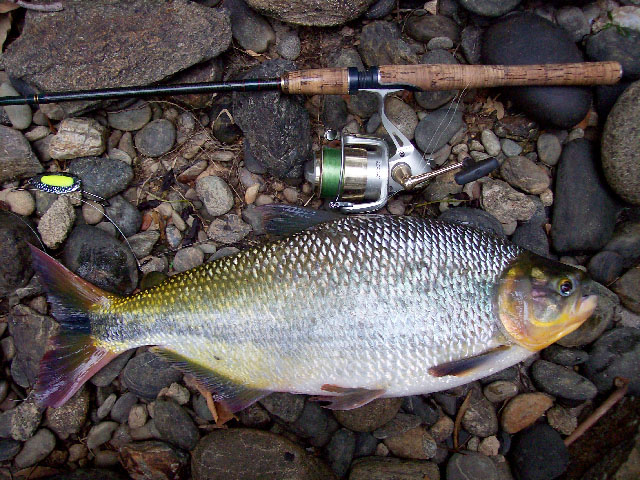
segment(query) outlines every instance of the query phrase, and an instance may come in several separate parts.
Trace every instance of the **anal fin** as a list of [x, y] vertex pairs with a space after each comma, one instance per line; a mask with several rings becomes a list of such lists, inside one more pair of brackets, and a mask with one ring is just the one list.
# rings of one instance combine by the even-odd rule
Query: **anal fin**
[[460, 377], [470, 374], [481, 366], [494, 360], [495, 355], [512, 347], [505, 345], [501, 345], [499, 346], [477, 355], [441, 364], [428, 369], [428, 373], [434, 377], [455, 376]]
[[154, 353], [159, 355], [184, 372], [193, 375], [200, 384], [212, 392], [212, 397], [215, 402], [221, 403], [232, 413], [240, 411], [272, 392], [269, 391], [254, 389], [238, 383], [229, 378], [194, 361], [176, 352], [160, 347], [152, 347], [150, 350]]
[[363, 388], [347, 388], [326, 384], [320, 388], [324, 391], [336, 393], [336, 395], [316, 396], [310, 397], [310, 401], [327, 402], [327, 405], [321, 405], [325, 408], [335, 410], [351, 410], [362, 406], [383, 395], [387, 391], [383, 389], [374, 390]]

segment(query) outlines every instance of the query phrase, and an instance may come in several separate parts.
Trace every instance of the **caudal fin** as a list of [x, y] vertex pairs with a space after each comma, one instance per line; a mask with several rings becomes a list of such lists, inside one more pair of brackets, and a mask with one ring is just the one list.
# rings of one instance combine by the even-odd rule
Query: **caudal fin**
[[35, 389], [36, 401], [44, 407], [59, 407], [75, 394], [81, 386], [119, 353], [98, 346], [91, 334], [89, 312], [97, 304], [108, 302], [107, 293], [78, 276], [51, 257], [31, 245], [33, 266], [40, 276], [40, 280], [47, 292], [48, 301], [51, 305], [53, 315], [61, 326], [59, 334], [51, 339], [48, 349], [41, 361], [38, 379]]

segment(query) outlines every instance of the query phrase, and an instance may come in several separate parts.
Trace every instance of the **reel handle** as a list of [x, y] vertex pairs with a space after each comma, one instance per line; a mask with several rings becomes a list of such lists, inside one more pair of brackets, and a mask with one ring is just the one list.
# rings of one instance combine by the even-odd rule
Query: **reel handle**
[[487, 175], [497, 169], [500, 165], [498, 160], [494, 157], [477, 162], [472, 161], [464, 161], [462, 169], [458, 173], [453, 176], [457, 184], [462, 185], [475, 181]]

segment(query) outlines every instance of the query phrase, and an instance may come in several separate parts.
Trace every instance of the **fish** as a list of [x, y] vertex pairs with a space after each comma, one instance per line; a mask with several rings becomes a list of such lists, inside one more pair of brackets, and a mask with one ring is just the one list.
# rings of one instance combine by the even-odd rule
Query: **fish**
[[157, 286], [124, 297], [104, 291], [76, 275], [42, 251], [32, 247], [33, 264], [47, 292], [52, 314], [62, 327], [42, 359], [34, 393], [39, 405], [57, 407], [65, 403], [89, 378], [125, 350], [145, 346], [197, 380], [233, 413], [274, 392], [306, 394], [326, 408], [342, 410], [357, 408], [379, 398], [426, 394], [468, 383], [514, 365], [578, 328], [595, 310], [598, 298], [581, 294], [589, 278], [580, 269], [538, 256], [500, 237], [472, 227], [426, 218], [374, 214], [349, 216], [291, 206], [265, 206], [259, 210], [265, 231], [287, 235], [172, 276]]

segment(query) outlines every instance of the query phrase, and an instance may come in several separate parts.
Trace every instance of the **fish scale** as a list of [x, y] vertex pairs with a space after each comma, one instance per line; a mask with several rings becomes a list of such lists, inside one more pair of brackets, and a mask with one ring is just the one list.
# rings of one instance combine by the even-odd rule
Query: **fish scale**
[[500, 238], [472, 229], [432, 220], [407, 217], [371, 216], [348, 217], [317, 226], [276, 243], [253, 248], [174, 276], [161, 285], [125, 299], [113, 299], [107, 308], [93, 314], [92, 333], [99, 342], [124, 349], [144, 345], [158, 345], [177, 353], [233, 381], [257, 389], [321, 394], [323, 384], [385, 390], [388, 397], [445, 388], [470, 380], [435, 378], [427, 373], [429, 367], [486, 351], [506, 341], [493, 306], [493, 287], [503, 271], [523, 250]]

